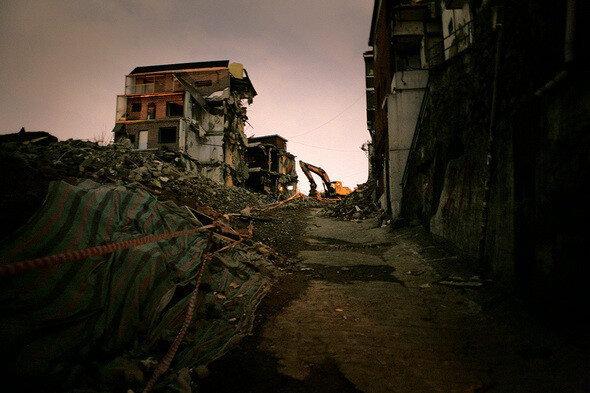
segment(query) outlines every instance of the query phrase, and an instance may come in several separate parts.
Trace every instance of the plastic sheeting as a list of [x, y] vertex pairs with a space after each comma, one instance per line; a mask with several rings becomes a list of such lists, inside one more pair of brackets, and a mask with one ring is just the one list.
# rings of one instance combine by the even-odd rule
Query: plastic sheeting
[[[175, 238], [48, 268], [37, 269], [14, 276], [0, 277], [0, 347], [7, 356], [4, 371], [27, 375], [42, 375], [50, 372], [57, 361], [68, 359], [75, 362], [100, 353], [112, 355], [128, 351], [140, 358], [154, 353], [154, 347], [162, 348], [171, 341], [182, 323], [187, 304], [194, 287], [208, 235], [204, 232]], [[74, 185], [63, 182], [51, 182], [45, 203], [30, 222], [0, 244], [0, 263], [9, 263], [146, 236], [195, 228], [203, 225], [185, 210], [167, 202], [161, 202], [137, 185], [104, 185], [87, 180]], [[173, 366], [182, 367], [207, 363], [221, 355], [229, 344], [239, 339], [251, 329], [254, 310], [272, 283], [272, 265], [260, 254], [241, 245], [215, 255], [205, 271], [197, 305], [197, 312], [185, 341], [179, 350]], [[212, 251], [225, 245], [216, 240]]]

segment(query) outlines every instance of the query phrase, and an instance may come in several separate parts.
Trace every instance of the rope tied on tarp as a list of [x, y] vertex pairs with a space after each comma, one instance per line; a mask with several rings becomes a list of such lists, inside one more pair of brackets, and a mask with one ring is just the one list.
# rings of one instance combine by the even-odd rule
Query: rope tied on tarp
[[213, 234], [213, 230], [211, 229], [210, 233], [204, 253], [203, 253], [201, 265], [196, 281], [196, 285], [189, 301], [186, 315], [183, 323], [173, 343], [167, 353], [162, 359], [145, 388], [143, 393], [149, 393], [160, 376], [165, 373], [168, 369], [187, 331], [194, 314], [198, 292], [206, 264], [210, 260], [212, 256], [209, 252], [211, 245]]
[[154, 235], [93, 247], [80, 250], [76, 250], [39, 258], [18, 262], [9, 263], [0, 265], [0, 277], [20, 273], [38, 268], [61, 265], [62, 264], [78, 260], [111, 253], [121, 250], [135, 247], [164, 240], [208, 230], [217, 227], [215, 223], [197, 228], [169, 233]]
[[[133, 349], [133, 362], [150, 355], [149, 346], [138, 344], [137, 338], [164, 337], [173, 324], [178, 329], [188, 317], [189, 329], [183, 329], [182, 342], [170, 348], [175, 357], [162, 358], [160, 375], [177, 367], [182, 368], [197, 364], [206, 364], [225, 353], [230, 346], [251, 330], [255, 309], [273, 281], [272, 262], [262, 254], [242, 244], [248, 235], [224, 232], [223, 224], [215, 221], [208, 226], [171, 202], [163, 202], [136, 185], [101, 184], [86, 180], [78, 183], [52, 182], [44, 203], [27, 224], [0, 242], [0, 268], [4, 270], [3, 289], [0, 293], [0, 347], [15, 355], [5, 371], [23, 378], [44, 378], [56, 371], [56, 364], [84, 358], [89, 353], [119, 354]], [[198, 304], [203, 294], [203, 312], [222, 310], [222, 316], [199, 317]], [[182, 290], [196, 281], [201, 285], [198, 294]], [[209, 232], [213, 232], [214, 249], [205, 252]], [[227, 301], [233, 301], [232, 307], [223, 308]], [[206, 292], [200, 277], [208, 282]], [[188, 335], [191, 344], [184, 348]], [[67, 378], [69, 371], [64, 371], [63, 378]]]

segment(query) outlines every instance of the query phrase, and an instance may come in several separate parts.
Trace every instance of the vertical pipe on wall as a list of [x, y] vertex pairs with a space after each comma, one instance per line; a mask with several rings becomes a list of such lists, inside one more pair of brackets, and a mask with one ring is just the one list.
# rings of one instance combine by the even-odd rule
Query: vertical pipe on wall
[[491, 184], [493, 173], [494, 155], [493, 151], [494, 137], [496, 126], [499, 75], [501, 56], [503, 28], [502, 23], [503, 16], [502, 14], [503, 8], [499, 7], [495, 9], [495, 28], [497, 32], [496, 48], [494, 68], [493, 85], [489, 127], [488, 132], [488, 143], [485, 168], [484, 176], [485, 180], [484, 191], [484, 198], [482, 208], [482, 217], [479, 244], [478, 260], [479, 264], [479, 268], [483, 271], [489, 271], [490, 267], [485, 257], [488, 223], [489, 207], [491, 196]]
[[568, 0], [567, 3], [566, 20], [565, 43], [564, 53], [565, 61], [566, 65], [572, 63], [575, 59], [575, 44], [574, 40], [576, 24], [576, 18], [575, 20], [576, 10], [576, 0]]

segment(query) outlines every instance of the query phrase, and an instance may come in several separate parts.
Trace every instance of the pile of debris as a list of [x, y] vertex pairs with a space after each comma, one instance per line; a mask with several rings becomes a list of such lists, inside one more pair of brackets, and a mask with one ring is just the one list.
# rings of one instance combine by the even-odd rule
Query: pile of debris
[[353, 192], [346, 196], [335, 204], [326, 207], [323, 211], [326, 214], [330, 216], [351, 220], [356, 219], [365, 219], [379, 217], [384, 213], [374, 201], [374, 196], [376, 184], [376, 180], [370, 180], [365, 183], [360, 185]]
[[7, 143], [0, 145], [4, 151], [25, 161], [28, 166], [39, 171], [48, 179], [88, 178], [101, 183], [116, 182], [130, 183], [137, 182], [148, 188], [153, 194], [163, 194], [163, 199], [176, 199], [189, 198], [194, 205], [206, 205], [223, 214], [239, 211], [247, 206], [254, 206], [274, 202], [272, 197], [254, 193], [243, 188], [220, 185], [198, 174], [198, 163], [186, 155], [174, 151], [156, 150], [134, 150], [119, 144], [100, 146], [96, 143], [70, 139], [66, 141], [54, 143], [44, 146], [31, 143]]
[[[10, 363], [3, 366], [3, 371], [23, 379], [22, 390], [66, 391], [72, 389], [122, 391], [154, 387], [158, 391], [188, 391], [208, 363], [220, 356], [251, 330], [256, 307], [276, 278], [277, 272], [266, 249], [219, 221], [208, 224], [196, 217], [190, 209], [159, 201], [141, 185], [102, 184], [89, 180], [77, 180], [72, 184], [61, 181], [51, 182], [44, 205], [27, 224], [0, 242], [0, 279], [4, 287], [0, 299], [0, 345], [12, 354]], [[187, 384], [187, 389], [180, 389], [179, 384]]]

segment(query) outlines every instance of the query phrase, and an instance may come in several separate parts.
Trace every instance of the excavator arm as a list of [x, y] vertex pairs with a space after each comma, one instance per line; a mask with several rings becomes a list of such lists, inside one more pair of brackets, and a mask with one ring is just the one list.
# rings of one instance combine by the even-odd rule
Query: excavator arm
[[325, 189], [329, 191], [330, 184], [330, 180], [327, 174], [323, 169], [307, 163], [300, 161], [299, 163], [302, 170], [308, 179], [310, 183], [310, 196], [317, 196], [317, 185], [312, 177], [311, 172], [317, 174], [322, 180], [324, 184]]
[[351, 192], [349, 188], [343, 187], [339, 181], [331, 182], [329, 176], [322, 168], [300, 161], [300, 166], [302, 170], [308, 179], [310, 183], [310, 191], [309, 195], [313, 197], [318, 197], [317, 189], [317, 185], [312, 177], [311, 172], [316, 173], [322, 180], [324, 185], [326, 197], [338, 196], [342, 196], [347, 195]]

